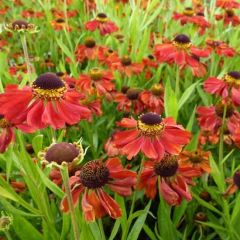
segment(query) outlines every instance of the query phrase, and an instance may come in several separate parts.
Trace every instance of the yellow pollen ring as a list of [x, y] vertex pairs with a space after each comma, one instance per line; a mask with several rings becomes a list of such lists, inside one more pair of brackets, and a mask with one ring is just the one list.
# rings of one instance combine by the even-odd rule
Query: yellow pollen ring
[[153, 136], [160, 135], [164, 129], [164, 124], [162, 123], [151, 125], [146, 124], [144, 123], [139, 119], [137, 122], [137, 127], [141, 132], [144, 135], [149, 136]]
[[239, 87], [240, 83], [240, 79], [233, 78], [233, 77], [227, 74], [224, 76], [224, 80], [226, 83], [238, 85]]
[[103, 76], [103, 74], [101, 70], [97, 68], [94, 68], [90, 70], [90, 75], [91, 79], [97, 81], [97, 80], [101, 80]]
[[184, 15], [189, 16], [193, 16], [194, 12], [193, 10], [184, 10], [183, 13]]
[[104, 23], [108, 21], [108, 18], [106, 17], [96, 17], [96, 20], [99, 22]]
[[7, 119], [2, 118], [1, 120], [0, 118], [0, 128], [5, 128], [9, 127], [9, 123], [5, 120]]
[[174, 41], [173, 42], [174, 47], [176, 47], [178, 49], [184, 50], [188, 50], [192, 45], [192, 43], [191, 42], [187, 43], [181, 43]]
[[66, 90], [66, 86], [60, 87], [62, 88], [52, 89], [44, 89], [40, 88], [35, 85], [33, 85], [34, 95], [38, 98], [44, 99], [47, 100], [58, 100], [56, 99], [62, 98], [67, 89]]

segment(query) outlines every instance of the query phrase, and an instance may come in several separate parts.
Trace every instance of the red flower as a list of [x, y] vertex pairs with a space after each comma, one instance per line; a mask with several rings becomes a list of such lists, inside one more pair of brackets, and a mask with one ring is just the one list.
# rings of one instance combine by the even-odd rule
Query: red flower
[[206, 28], [208, 28], [210, 27], [210, 23], [204, 18], [204, 14], [200, 13], [200, 12], [196, 14], [195, 13], [192, 8], [185, 8], [184, 12], [182, 14], [180, 13], [175, 12], [173, 18], [175, 20], [180, 20], [181, 24], [181, 25], [185, 25], [187, 23], [191, 23], [199, 27], [199, 34], [202, 35], [205, 33]]
[[66, 31], [72, 31], [72, 28], [66, 23], [64, 18], [58, 18], [56, 19], [51, 21], [51, 24], [54, 29], [54, 30], [59, 31], [66, 29]]
[[232, 24], [232, 26], [238, 26], [240, 23], [240, 19], [239, 17], [235, 15], [234, 11], [231, 9], [227, 9], [225, 12], [225, 14], [216, 14], [216, 20], [218, 20], [218, 21], [223, 19], [224, 25], [227, 26], [230, 24]]
[[189, 142], [190, 137], [190, 133], [184, 129], [181, 125], [176, 125], [175, 121], [171, 117], [163, 119], [158, 114], [154, 113], [145, 113], [147, 114], [140, 115], [137, 121], [135, 119], [123, 118], [121, 122], [118, 123], [118, 126], [128, 128], [130, 129], [125, 131], [120, 131], [114, 134], [114, 141], [115, 145], [119, 148], [121, 154], [127, 155], [128, 160], [137, 155], [140, 151], [149, 158], [161, 160], [166, 152], [175, 155], [181, 151], [183, 146]]
[[14, 141], [15, 139], [14, 128], [17, 128], [23, 131], [23, 132], [30, 133], [34, 131], [35, 129], [30, 127], [23, 123], [13, 124], [6, 120], [3, 115], [0, 114], [0, 133], [1, 131], [0, 138], [0, 153], [1, 153], [5, 152], [10, 143]]
[[27, 10], [23, 10], [21, 14], [23, 16], [21, 17], [28, 18], [35, 18], [33, 17], [39, 18], [44, 17], [44, 13], [40, 12], [37, 12], [31, 9]]
[[184, 67], [182, 66], [198, 67], [200, 64], [196, 57], [208, 57], [209, 55], [209, 50], [206, 49], [204, 50], [199, 49], [193, 46], [188, 36], [184, 35], [185, 34], [180, 34], [175, 37], [173, 41], [169, 43], [157, 44], [155, 47], [155, 55], [157, 59], [160, 63], [165, 62], [170, 64], [175, 63], [178, 65]]
[[199, 106], [197, 109], [197, 113], [199, 116], [197, 119], [199, 124], [202, 130], [203, 129], [208, 131], [212, 131], [215, 129], [220, 127], [222, 123], [222, 121], [223, 111], [222, 113], [220, 109], [218, 112], [215, 106]]
[[144, 67], [142, 63], [133, 63], [129, 56], [125, 56], [120, 59], [118, 57], [114, 59], [112, 58], [111, 57], [112, 62], [111, 67], [113, 70], [116, 70], [123, 74], [124, 74], [129, 77], [133, 75], [134, 74], [139, 74], [143, 71], [143, 67]]
[[6, 88], [6, 92], [0, 95], [0, 113], [4, 115], [6, 119], [12, 123], [18, 123], [26, 121], [29, 126], [40, 129], [50, 126], [56, 129], [64, 127], [66, 123], [70, 125], [76, 124], [78, 122], [82, 119], [88, 118], [90, 114], [90, 110], [84, 106], [79, 104], [80, 96], [77, 92], [72, 89], [69, 89], [65, 82], [63, 81], [53, 73], [46, 73], [41, 75], [33, 82], [32, 87], [27, 86], [22, 89], [18, 89], [17, 85], [10, 85]]
[[209, 93], [218, 95], [225, 99], [226, 98], [230, 95], [231, 96], [232, 94], [232, 99], [234, 99], [237, 104], [238, 105], [239, 105], [238, 102], [240, 103], [238, 99], [239, 99], [238, 90], [240, 87], [240, 72], [236, 71], [232, 71], [228, 73], [224, 75], [225, 76], [221, 79], [216, 78], [212, 77], [208, 78], [204, 83], [204, 90]]
[[225, 9], [240, 8], [240, 3], [234, 0], [217, 0], [216, 5], [218, 7], [225, 8]]
[[211, 169], [209, 159], [210, 153], [208, 150], [207, 152], [202, 150], [202, 149], [199, 148], [194, 151], [182, 151], [179, 156], [179, 162], [182, 168], [183, 167], [190, 167], [195, 168], [199, 170], [200, 174], [199, 176], [206, 172], [206, 173], [210, 173], [211, 171]]
[[118, 111], [122, 111], [126, 113], [128, 113], [132, 111], [136, 114], [138, 114], [142, 112], [144, 108], [144, 106], [142, 102], [141, 102], [139, 98], [140, 90], [138, 89], [134, 89], [126, 87], [122, 87], [122, 93], [118, 93], [118, 92], [114, 94], [114, 101], [118, 103], [117, 108]]
[[109, 93], [113, 91], [115, 87], [114, 83], [112, 82], [114, 78], [113, 74], [109, 71], [104, 71], [98, 68], [94, 68], [90, 70], [89, 75], [84, 74], [80, 75], [79, 79], [76, 81], [76, 85], [75, 86], [81, 91], [86, 91], [88, 92], [94, 89], [97, 93], [100, 96], [104, 96], [104, 95], [108, 97], [110, 96]]
[[221, 101], [220, 103], [216, 104], [216, 106], [205, 107], [201, 106], [197, 108], [197, 113], [199, 116], [197, 119], [201, 129], [200, 143], [205, 144], [207, 140], [212, 143], [214, 144], [218, 141], [220, 130], [220, 128], [224, 122], [222, 120], [224, 109], [227, 103], [226, 118], [226, 123], [227, 127], [224, 131], [224, 140], [226, 144], [232, 144], [232, 139], [238, 146], [238, 135], [240, 136], [238, 132], [238, 130], [240, 126], [239, 121], [240, 123], [240, 115], [235, 109], [231, 102], [227, 102]]
[[157, 181], [160, 176], [160, 181], [159, 190], [162, 196], [166, 202], [170, 205], [179, 205], [184, 198], [189, 202], [192, 198], [191, 194], [189, 190], [188, 184], [193, 184], [191, 180], [193, 176], [194, 177], [199, 175], [199, 170], [195, 169], [191, 167], [184, 167], [183, 169], [178, 161], [177, 156], [165, 155], [161, 161], [157, 162], [151, 160], [144, 163], [144, 166], [140, 176], [140, 181], [139, 188], [145, 190], [145, 193], [149, 198], [154, 199], [156, 195], [157, 191]]
[[144, 66], [145, 77], [147, 80], [151, 78], [153, 76], [152, 69], [156, 69], [158, 66], [158, 64], [154, 56], [152, 55], [148, 55], [148, 57], [147, 58], [143, 58], [142, 62]]
[[232, 56], [236, 55], [236, 50], [228, 46], [225, 42], [221, 41], [217, 41], [211, 40], [210, 39], [206, 41], [207, 46], [209, 46], [210, 50], [215, 52], [217, 55], [221, 56], [230, 57], [234, 57]]
[[108, 66], [109, 67], [111, 67], [112, 62], [119, 58], [117, 52], [112, 50], [112, 49], [105, 47], [101, 47], [100, 45], [98, 53], [98, 58], [99, 62], [100, 62]]
[[96, 31], [94, 30], [99, 29], [101, 35], [105, 35], [110, 34], [114, 32], [118, 31], [118, 28], [114, 22], [110, 21], [107, 17], [107, 15], [103, 13], [99, 13], [95, 19], [86, 23], [85, 26], [86, 29], [92, 31]]
[[143, 102], [146, 109], [150, 112], [154, 112], [158, 114], [162, 114], [164, 109], [164, 90], [162, 85], [160, 84], [154, 84], [150, 90], [146, 90], [142, 92], [141, 92], [139, 97], [142, 102]]
[[96, 44], [95, 40], [91, 38], [86, 38], [84, 44], [85, 45], [78, 45], [76, 50], [75, 51], [76, 61], [80, 62], [81, 63], [85, 60], [93, 60], [97, 58], [98, 56], [98, 46]]
[[[107, 186], [113, 191], [121, 195], [125, 196], [129, 196], [132, 192], [132, 188], [136, 183], [136, 173], [127, 169], [123, 168], [121, 164], [120, 159], [116, 158], [110, 158], [104, 163], [99, 160], [96, 160], [88, 162], [82, 167], [80, 171], [76, 172], [75, 176], [71, 177], [69, 182], [73, 199], [75, 207], [81, 194], [83, 194], [82, 201], [82, 207], [84, 215], [86, 221], [94, 221], [98, 218], [100, 218], [107, 214], [113, 218], [117, 218], [121, 216], [121, 210], [117, 202], [113, 199], [104, 191], [104, 187]], [[61, 208], [64, 212], [68, 212], [69, 208], [66, 196], [61, 203]]]
[[112, 134], [107, 141], [104, 146], [104, 149], [109, 157], [114, 157], [118, 155], [119, 155], [119, 150], [116, 146], [114, 142], [113, 137], [114, 134]]
[[192, 8], [188, 7], [182, 12], [184, 13], [180, 13], [174, 12], [173, 19], [176, 20], [180, 20], [182, 26], [183, 25], [184, 25], [189, 22], [190, 24], [192, 17], [193, 19], [194, 12]]
[[204, 129], [200, 129], [199, 139], [199, 143], [202, 145], [204, 145], [208, 143], [213, 144], [217, 144], [217, 143], [219, 140], [219, 130], [217, 127], [216, 129], [208, 130]]

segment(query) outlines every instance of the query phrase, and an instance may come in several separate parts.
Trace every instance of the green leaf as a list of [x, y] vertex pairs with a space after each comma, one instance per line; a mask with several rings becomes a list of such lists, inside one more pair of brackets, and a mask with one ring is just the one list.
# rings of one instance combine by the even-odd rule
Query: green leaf
[[101, 232], [97, 223], [96, 222], [93, 222], [89, 223], [89, 226], [93, 235], [95, 239], [101, 240], [102, 239]]
[[193, 126], [195, 117], [196, 107], [197, 106], [195, 106], [190, 118], [186, 127], [186, 130], [191, 131], [192, 131]]
[[157, 240], [157, 239], [153, 231], [145, 224], [144, 224], [143, 228], [145, 232], [151, 240]]
[[178, 114], [178, 106], [177, 99], [170, 85], [170, 83], [169, 79], [168, 79], [165, 86], [164, 102], [165, 112], [166, 117], [172, 117], [176, 120], [177, 120]]
[[189, 98], [193, 93], [194, 92], [196, 87], [198, 84], [198, 82], [197, 82], [193, 84], [187, 88], [181, 97], [178, 103], [178, 110], [180, 110], [187, 101], [188, 99], [189, 101]]
[[42, 149], [43, 141], [43, 135], [38, 135], [34, 137], [32, 141], [32, 145], [35, 153], [38, 154], [38, 152]]
[[120, 222], [121, 223], [119, 219], [118, 218], [115, 222], [115, 223], [112, 229], [111, 234], [108, 240], [114, 240], [118, 232], [120, 226]]
[[222, 213], [222, 212], [217, 209], [211, 204], [205, 201], [199, 197], [198, 196], [197, 194], [193, 193], [192, 194], [193, 196], [199, 203], [200, 204], [205, 207], [214, 212], [220, 215], [221, 217]]
[[37, 170], [40, 176], [42, 181], [45, 185], [48, 188], [60, 198], [63, 198], [64, 194], [64, 192], [54, 183], [45, 175], [39, 167], [37, 167]]
[[0, 196], [4, 198], [11, 199], [9, 200], [17, 201], [17, 199], [13, 196], [15, 195], [13, 195], [4, 188], [0, 186]]
[[159, 232], [161, 236], [164, 240], [173, 240], [178, 239], [177, 235], [177, 231], [176, 228], [171, 220], [170, 215], [170, 208], [165, 201], [161, 198], [158, 210], [158, 222]]
[[23, 240], [29, 239], [34, 240], [43, 240], [43, 237], [30, 222], [25, 219], [25, 218], [15, 215], [13, 219], [13, 225], [15, 232], [20, 239]]
[[146, 213], [144, 213], [138, 217], [133, 226], [132, 227], [132, 228], [127, 238], [127, 240], [137, 240], [142, 229], [149, 211], [151, 205], [151, 201], [149, 201], [149, 202], [145, 208], [144, 211]]

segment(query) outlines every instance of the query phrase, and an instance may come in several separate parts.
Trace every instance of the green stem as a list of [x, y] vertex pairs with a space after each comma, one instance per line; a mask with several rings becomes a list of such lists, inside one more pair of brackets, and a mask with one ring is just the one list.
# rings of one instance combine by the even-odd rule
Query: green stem
[[27, 71], [29, 79], [29, 83], [33, 82], [32, 81], [32, 71], [30, 62], [29, 57], [28, 51], [26, 38], [25, 34], [21, 34], [20, 36], [23, 50], [25, 61], [25, 62], [27, 66]]
[[80, 234], [78, 226], [76, 219], [75, 211], [74, 208], [73, 201], [69, 184], [68, 166], [66, 165], [65, 164], [61, 170], [62, 177], [65, 190], [65, 192], [67, 196], [68, 203], [70, 211], [72, 223], [74, 235], [74, 239], [77, 240], [81, 239], [80, 238]]
[[176, 75], [175, 90], [175, 96], [178, 98], [180, 90], [180, 71], [178, 66], [177, 68]]
[[219, 161], [221, 169], [223, 170], [222, 168], [223, 152], [224, 135], [224, 133], [225, 124], [227, 123], [225, 123], [226, 117], [227, 107], [227, 103], [224, 107], [224, 109], [222, 121], [222, 125], [220, 135], [219, 150]]

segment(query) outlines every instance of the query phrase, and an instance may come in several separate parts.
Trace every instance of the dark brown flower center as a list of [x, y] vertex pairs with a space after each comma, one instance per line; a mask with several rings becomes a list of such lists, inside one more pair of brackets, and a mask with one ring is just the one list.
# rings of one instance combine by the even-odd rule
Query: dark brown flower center
[[46, 90], [50, 90], [57, 89], [61, 88], [65, 86], [63, 81], [54, 73], [52, 73], [48, 72], [50, 73], [45, 73], [40, 75], [33, 83], [33, 85], [34, 87]]
[[65, 73], [63, 72], [56, 72], [56, 75], [61, 78], [61, 77], [65, 76]]
[[57, 20], [56, 18], [56, 23], [65, 23], [65, 20], [62, 18], [58, 18]]
[[228, 75], [235, 79], [240, 79], [240, 72], [238, 71], [230, 71], [232, 72], [228, 72], [228, 74], [226, 75]]
[[240, 188], [240, 170], [239, 170], [236, 172], [235, 173], [233, 177], [234, 184], [239, 188]]
[[[217, 116], [221, 117], [221, 118], [223, 117], [225, 105], [221, 102], [220, 101], [217, 105], [216, 103], [215, 109]], [[227, 118], [231, 117], [234, 112], [234, 108], [232, 104], [227, 104], [226, 117]]]
[[191, 154], [189, 158], [190, 162], [197, 164], [197, 163], [201, 163], [203, 160], [203, 159], [200, 152], [196, 150], [196, 151]]
[[138, 119], [137, 123], [137, 127], [143, 135], [152, 137], [155, 136], [160, 135], [164, 129], [164, 124], [160, 115], [153, 113], [148, 113], [141, 115]]
[[130, 58], [131, 57], [125, 56], [121, 58], [121, 61], [122, 65], [127, 66], [131, 65], [132, 62]]
[[96, 45], [96, 43], [94, 39], [92, 38], [86, 38], [84, 44], [87, 48], [94, 48]]
[[139, 89], [128, 89], [126, 93], [128, 99], [131, 100], [137, 100], [139, 95], [140, 91]]
[[162, 121], [162, 119], [160, 115], [153, 113], [148, 113], [141, 115], [140, 120], [142, 122], [145, 124], [149, 125], [153, 125], [160, 124]]
[[163, 177], [170, 177], [175, 175], [178, 169], [178, 162], [176, 157], [174, 156], [167, 155], [159, 162], [155, 163], [154, 168], [155, 173], [160, 176]]
[[29, 24], [29, 23], [24, 20], [17, 20], [12, 23], [12, 27], [14, 30], [23, 29], [27, 29]]
[[122, 86], [121, 91], [121, 92], [125, 94], [125, 92], [126, 94], [129, 88], [128, 86]]
[[231, 17], [230, 18], [234, 16], [235, 14], [233, 10], [231, 9], [227, 9], [226, 12], [227, 17]]
[[76, 158], [77, 158], [79, 154], [79, 150], [74, 144], [66, 143], [68, 142], [64, 142], [60, 143], [57, 143], [53, 145], [48, 149], [46, 153], [45, 158], [49, 163], [51, 162], [55, 162], [59, 164], [64, 163], [62, 162], [70, 163]]
[[110, 173], [108, 169], [102, 162], [95, 160], [87, 163], [82, 167], [80, 174], [80, 179], [82, 184], [86, 187], [92, 189], [100, 188], [106, 184], [108, 182]]
[[99, 18], [107, 18], [107, 15], [104, 13], [98, 13], [97, 16]]
[[174, 39], [174, 41], [180, 44], [187, 44], [191, 42], [189, 37], [187, 35], [183, 34], [181, 34], [177, 35]]
[[155, 59], [153, 55], [151, 54], [149, 54], [148, 57], [149, 60], [154, 60]]

